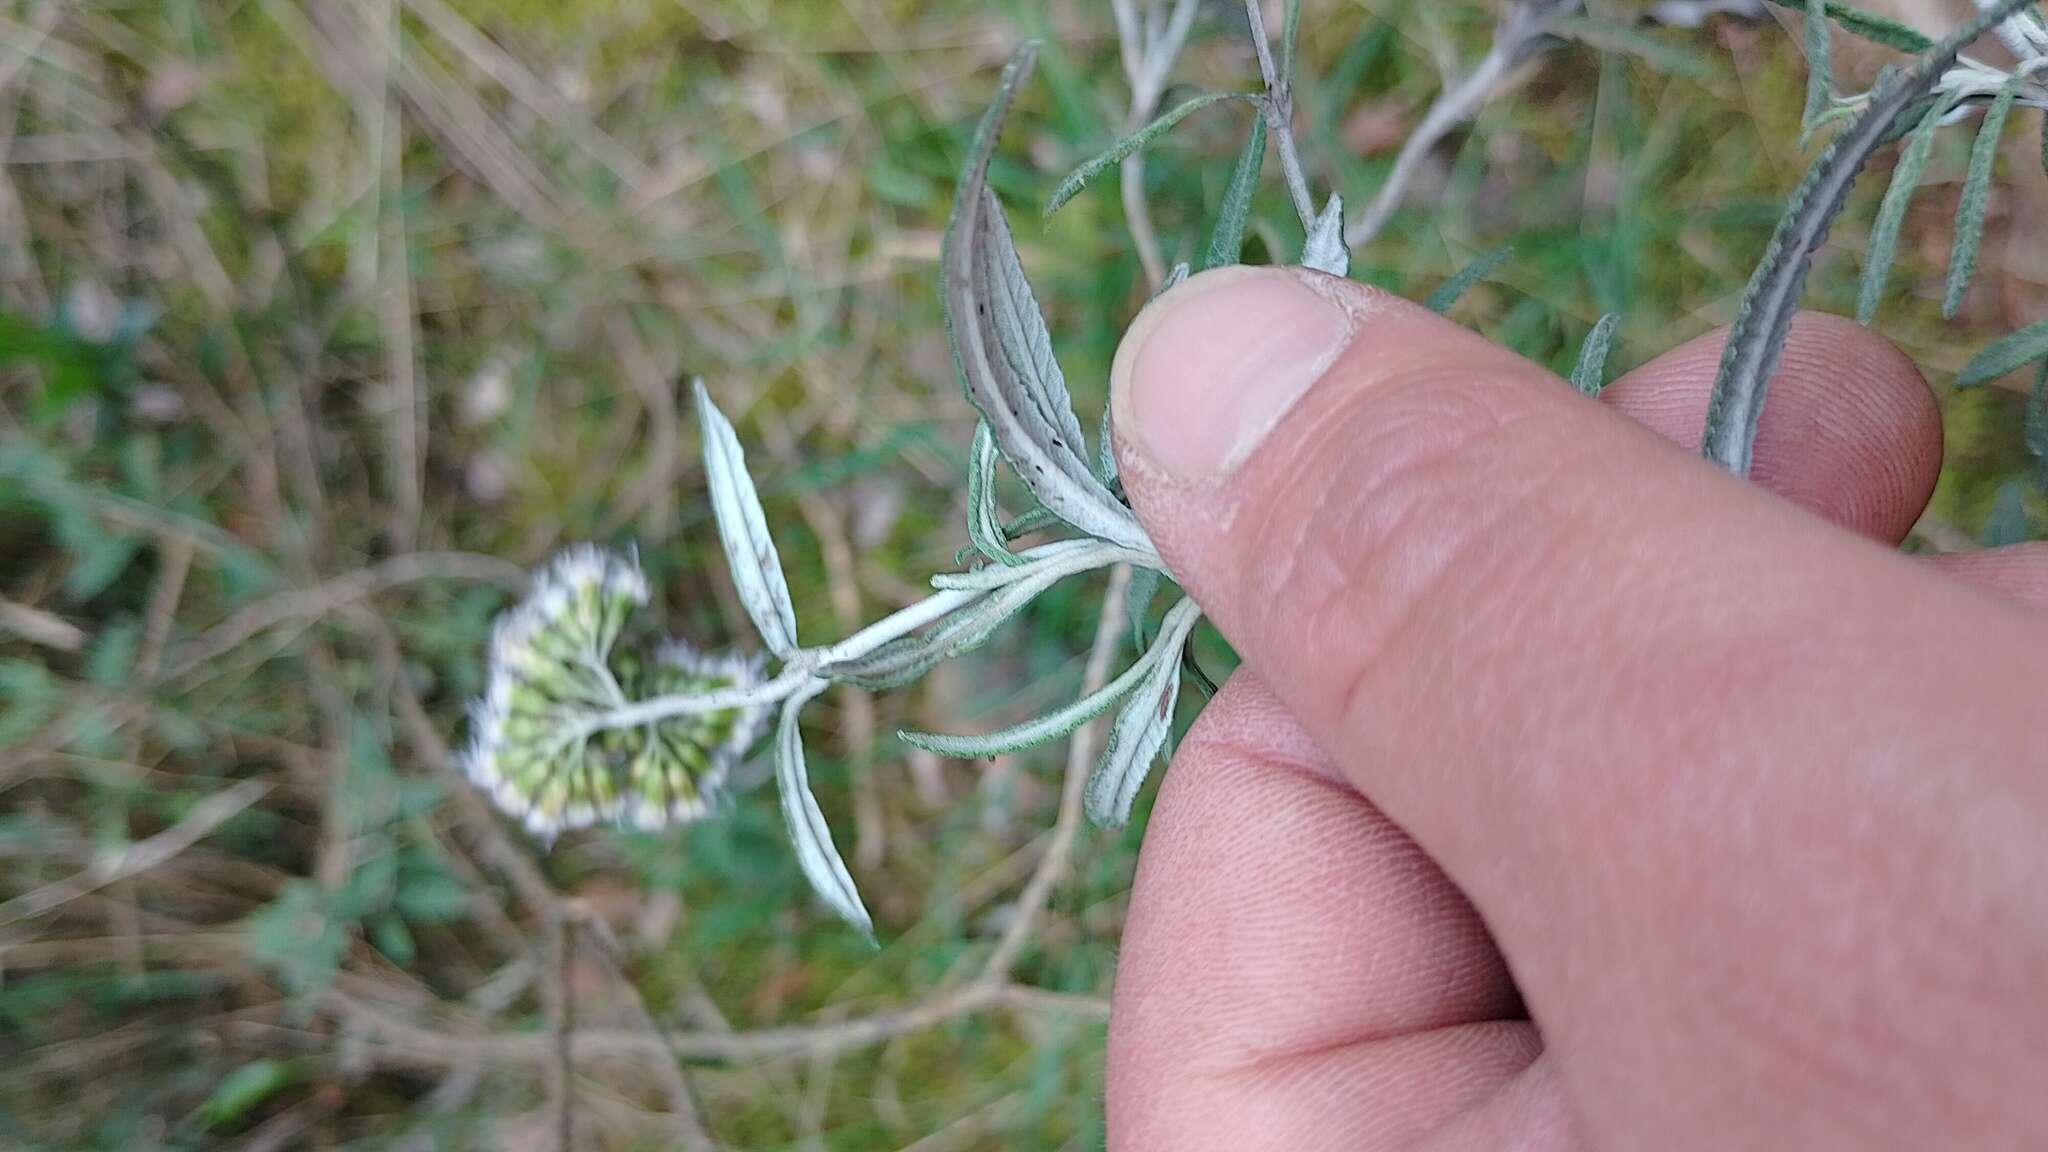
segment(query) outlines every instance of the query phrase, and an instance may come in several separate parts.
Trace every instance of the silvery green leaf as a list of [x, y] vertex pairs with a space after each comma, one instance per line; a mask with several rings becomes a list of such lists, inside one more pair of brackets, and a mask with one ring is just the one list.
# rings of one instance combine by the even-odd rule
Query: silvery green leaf
[[1474, 260], [1433, 292], [1426, 301], [1426, 307], [1440, 314], [1447, 313], [1474, 286], [1502, 266], [1513, 254], [1513, 246], [1506, 246], [1487, 253]]
[[1043, 322], [1022, 271], [1006, 221], [986, 184], [988, 164], [1003, 118], [1035, 55], [1036, 45], [1027, 45], [1011, 60], [995, 100], [977, 130], [975, 148], [962, 178], [945, 244], [945, 304], [955, 357], [968, 397], [989, 424], [997, 446], [1041, 505], [1081, 531], [1135, 550], [1150, 551], [1150, 544], [1134, 515], [1092, 473], [1063, 383], [1055, 375]]
[[703, 436], [705, 465], [711, 502], [737, 592], [769, 651], [786, 660], [798, 650], [797, 629], [792, 601], [759, 498], [746, 467], [744, 453], [734, 429], [712, 401], [701, 379], [692, 383]]
[[1980, 537], [1981, 544], [1986, 548], [2003, 548], [2032, 541], [2035, 537], [2031, 517], [2026, 506], [2024, 482], [2016, 479], [2008, 481], [1998, 490]]
[[1908, 207], [1923, 177], [1931, 153], [1936, 132], [1949, 107], [1944, 100], [1931, 103], [1913, 131], [1882, 202], [1870, 239], [1859, 293], [1857, 319], [1866, 326], [1873, 321], [1881, 305], [1890, 270], [1895, 261], [1898, 242]]
[[1805, 47], [1808, 65], [1808, 87], [1802, 124], [1803, 132], [1812, 133], [1833, 100], [1833, 87], [1831, 53], [1832, 33], [1825, 2], [1808, 2], [1805, 22]]
[[2048, 484], [2048, 359], [2044, 359], [2037, 373], [2028, 398], [2023, 429], [2023, 442], [2036, 467], [2037, 483]]
[[1120, 479], [1119, 466], [1116, 460], [1112, 412], [1110, 406], [1105, 404], [1101, 420], [1098, 441], [1096, 475], [1103, 484], [1114, 491]]
[[[1016, 752], [1067, 736], [1112, 706], [1151, 677], [1153, 666], [1170, 655], [1164, 643], [1146, 652], [1123, 673], [1103, 687], [1051, 713], [994, 733], [978, 736], [964, 736], [903, 730], [898, 736], [913, 746], [943, 756], [959, 759], [977, 759]], [[1189, 616], [1197, 612], [1191, 601], [1183, 601], [1175, 610]], [[1177, 659], [1179, 645], [1173, 645], [1173, 658]]]
[[1164, 280], [1159, 290], [1161, 294], [1177, 286], [1188, 278], [1191, 272], [1190, 265], [1184, 261], [1175, 264]]
[[1955, 238], [1943, 307], [1943, 317], [1953, 319], [1960, 310], [1975, 272], [1985, 220], [1990, 184], [2002, 136], [2024, 76], [2017, 73], [2003, 86], [1987, 112], [1975, 141], [1954, 227]]
[[1266, 149], [1267, 131], [1264, 117], [1255, 117], [1247, 142], [1241, 152], [1226, 190], [1216, 226], [1212, 232], [1203, 262], [1204, 269], [1238, 264], [1241, 258], [1244, 236]]
[[1956, 60], [1962, 48], [2028, 0], [2002, 0], [1994, 11], [1974, 20], [1904, 71], [1880, 84], [1862, 113], [1832, 140], [1796, 192], [1747, 288], [1717, 375], [1703, 441], [1703, 454], [1738, 476], [1748, 476], [1757, 426], [1815, 250], [1824, 242], [1860, 170], [1896, 122]]
[[1999, 378], [2031, 362], [2048, 356], [2048, 319], [2044, 319], [1992, 343], [1971, 359], [1958, 375], [1955, 385], [1958, 389], [1972, 388]]
[[1344, 239], [1345, 223], [1345, 210], [1341, 195], [1333, 193], [1307, 236], [1301, 261], [1302, 266], [1340, 277], [1349, 276], [1351, 255]]
[[835, 845], [831, 833], [809, 785], [799, 723], [800, 709], [823, 689], [823, 683], [790, 698], [783, 707], [776, 734], [775, 769], [783, 814], [801, 869], [815, 891], [835, 913], [872, 940], [873, 922]]
[[1025, 273], [1006, 218], [993, 192], [985, 189], [983, 219], [987, 234], [986, 257], [989, 262], [988, 300], [999, 349], [1021, 386], [1021, 397], [1030, 402], [1032, 413], [1046, 431], [1049, 450], [1085, 463], [1084, 434], [1053, 347], [1052, 337]]
[[1579, 392], [1590, 397], [1597, 397], [1605, 387], [1605, 368], [1611, 349], [1612, 339], [1620, 320], [1619, 314], [1608, 313], [1599, 320], [1586, 338], [1570, 378], [1573, 385]]
[[1043, 210], [1044, 215], [1049, 217], [1077, 195], [1100, 174], [1155, 141], [1196, 111], [1226, 100], [1246, 98], [1239, 93], [1211, 93], [1189, 99], [1156, 118], [1144, 126], [1114, 142], [1109, 148], [1085, 161], [1064, 179], [1049, 198]]
[[1181, 678], [1181, 654], [1199, 611], [1186, 611], [1193, 603], [1185, 600], [1170, 613], [1168, 624], [1151, 650], [1157, 657], [1140, 683], [1133, 688], [1113, 726], [1103, 754], [1086, 787], [1085, 807], [1090, 819], [1102, 827], [1120, 827], [1128, 823], [1131, 808], [1153, 762], [1170, 738]]
[[1283, 84], [1291, 85], [1295, 76], [1295, 62], [1302, 8], [1301, 0], [1287, 0], [1284, 16], [1279, 76]]
[[1146, 650], [1147, 617], [1152, 603], [1164, 582], [1164, 574], [1157, 569], [1148, 567], [1134, 567], [1126, 588], [1126, 610], [1132, 630], [1134, 646], [1139, 651]]
[[1922, 34], [1896, 21], [1837, 0], [1774, 0], [1789, 7], [1805, 8], [1809, 13], [1818, 7], [1846, 31], [1870, 41], [1905, 53], [1917, 55], [1933, 47], [1934, 42]]
[[1025, 564], [1006, 544], [995, 496], [999, 455], [987, 425], [984, 421], [977, 424], [971, 449], [968, 492], [969, 535], [974, 549], [988, 558], [1008, 566]]

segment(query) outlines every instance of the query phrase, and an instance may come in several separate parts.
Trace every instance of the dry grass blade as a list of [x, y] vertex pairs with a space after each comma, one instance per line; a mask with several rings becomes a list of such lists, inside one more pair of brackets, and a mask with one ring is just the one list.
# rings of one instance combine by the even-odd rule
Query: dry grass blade
[[171, 827], [98, 862], [71, 877], [38, 888], [0, 904], [0, 928], [44, 914], [106, 886], [148, 872], [187, 850], [268, 793], [274, 785], [264, 780], [245, 780], [202, 801]]

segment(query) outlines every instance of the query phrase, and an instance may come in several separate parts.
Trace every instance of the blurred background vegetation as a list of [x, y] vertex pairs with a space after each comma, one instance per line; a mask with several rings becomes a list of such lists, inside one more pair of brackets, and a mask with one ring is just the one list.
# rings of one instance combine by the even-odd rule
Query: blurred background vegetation
[[[898, 724], [998, 725], [1074, 692], [1101, 590], [1064, 588], [977, 658], [886, 699], [839, 691], [813, 710], [812, 773], [881, 930], [872, 949], [809, 899], [758, 769], [717, 819], [669, 834], [573, 834], [547, 854], [482, 809], [450, 766], [493, 616], [551, 550], [578, 540], [637, 545], [672, 629], [708, 645], [750, 640], [711, 529], [682, 388], [702, 375], [747, 436], [803, 618], [850, 628], [910, 599], [962, 542], [962, 475], [972, 419], [955, 386], [934, 292], [939, 241], [963, 147], [1005, 55], [1025, 35], [1048, 44], [994, 176], [1021, 226], [1064, 171], [1117, 135], [1126, 97], [1108, 10], [1073, 0], [0, 0], [0, 1146], [32, 1148], [555, 1148], [565, 1094], [584, 1148], [1087, 1149], [1101, 1147], [1103, 1013], [1138, 835], [1089, 831], [1011, 971], [1033, 994], [967, 1005], [945, 999], [984, 964], [1051, 841], [1061, 755], [947, 764], [897, 744]], [[1516, 254], [1456, 315], [1531, 357], [1565, 368], [1600, 313], [1621, 312], [1618, 370], [1724, 321], [1807, 157], [1797, 143], [1804, 72], [1780, 26], [1715, 19], [1700, 30], [1654, 29], [1627, 54], [1571, 43], [1544, 57], [1431, 160], [1412, 205], [1354, 265], [1354, 275], [1417, 295], [1501, 244]], [[1440, 84], [1484, 51], [1496, 9], [1478, 0], [1309, 0], [1303, 31], [1298, 127], [1314, 184], [1365, 199]], [[2012, 243], [2048, 205], [2030, 140], [1994, 199], [1988, 260], [1960, 327], [1938, 320], [1939, 274], [1969, 136], [1943, 136], [1883, 323], [1940, 386], [1977, 345], [2038, 318], [2048, 266]], [[1110, 179], [1020, 240], [1084, 411], [1097, 407], [1116, 337], [1147, 294]], [[1915, 547], [2032, 536], [2016, 391], [1988, 388], [1949, 402], [1950, 469]], [[1233, 105], [1196, 116], [1153, 157], [1147, 190], [1169, 259], [1199, 250], [1247, 125]], [[1207, 3], [1172, 91], [1255, 86], [1241, 7]], [[1880, 180], [1869, 181], [1819, 267], [1814, 303], [1845, 311]], [[1283, 190], [1268, 176], [1246, 259], [1287, 258], [1300, 242]], [[555, 1038], [574, 1026], [566, 1089]]]

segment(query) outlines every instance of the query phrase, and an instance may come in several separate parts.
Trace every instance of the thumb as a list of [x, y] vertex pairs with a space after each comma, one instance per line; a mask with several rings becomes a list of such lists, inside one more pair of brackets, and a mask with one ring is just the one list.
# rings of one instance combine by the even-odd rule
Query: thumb
[[1871, 1059], [1946, 1071], [1888, 1113], [1886, 1139], [1935, 1135], [2009, 1107], [2028, 1029], [2048, 1030], [2048, 1009], [2024, 974], [2048, 958], [2048, 866], [2027, 823], [2048, 817], [2048, 788], [2026, 758], [2048, 733], [2025, 688], [2048, 677], [2048, 630], [2039, 618], [1925, 569], [1724, 474], [1571, 389], [1549, 373], [1416, 306], [1349, 281], [1297, 270], [1235, 268], [1199, 276], [1152, 304], [1118, 353], [1111, 390], [1126, 489], [1167, 562], [1244, 659], [1363, 793], [1410, 834], [1470, 897], [1500, 945], [1576, 1096], [1640, 1103], [1644, 1116], [1605, 1116], [1679, 1148], [1739, 1092], [1774, 1142], [1841, 1131], [1795, 1088], [1823, 1071], [1883, 1082]]

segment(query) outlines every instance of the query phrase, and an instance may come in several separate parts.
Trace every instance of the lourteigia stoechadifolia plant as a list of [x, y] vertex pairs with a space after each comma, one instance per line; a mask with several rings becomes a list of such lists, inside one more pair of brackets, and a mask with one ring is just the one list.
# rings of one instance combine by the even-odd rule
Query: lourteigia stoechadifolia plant
[[[703, 816], [759, 730], [767, 727], [783, 814], [804, 875], [832, 910], [868, 934], [873, 925], [809, 787], [799, 719], [805, 706], [836, 683], [876, 690], [904, 687], [941, 663], [977, 649], [1054, 584], [1124, 564], [1134, 569], [1130, 595], [1142, 654], [1105, 685], [1048, 714], [985, 736], [903, 732], [906, 743], [958, 758], [1006, 754], [1059, 738], [1114, 710], [1110, 736], [1085, 792], [1088, 815], [1106, 826], [1124, 823], [1152, 764], [1168, 743], [1197, 605], [1181, 597], [1145, 638], [1146, 608], [1171, 578], [1121, 491], [1106, 416], [1091, 451], [1003, 211], [986, 180], [1003, 121], [1036, 57], [1028, 44], [1010, 62], [975, 134], [958, 188], [942, 256], [944, 305], [957, 371], [979, 419], [970, 453], [967, 538], [962, 570], [932, 577], [929, 597], [832, 644], [804, 644], [777, 551], [736, 432], [701, 382], [694, 385], [711, 503], [738, 595], [766, 650], [766, 661], [705, 655], [673, 639], [640, 637], [632, 625], [650, 590], [633, 559], [590, 549], [574, 550], [543, 569], [530, 595], [501, 621], [492, 643], [489, 688], [476, 708], [467, 765], [474, 781], [538, 836], [605, 823], [654, 828]], [[1869, 155], [1911, 127], [1899, 178], [1918, 180], [1915, 156], [1932, 127], [1982, 105], [1994, 140], [2014, 105], [2048, 106], [2048, 93], [2032, 83], [2037, 54], [2009, 74], [1958, 57], [1964, 45], [2029, 5], [2003, 0], [1945, 42], [1913, 45], [1918, 59], [1860, 97], [1836, 97], [1826, 76], [1826, 21], [1900, 42], [1914, 34], [1838, 5], [1812, 0], [1820, 45], [1809, 123], [1847, 122], [1795, 195], [1746, 295], [1715, 390], [1705, 450], [1727, 468], [1745, 473], [1758, 417], [1809, 263]], [[1305, 237], [1300, 263], [1340, 276], [1350, 268], [1342, 197], [1312, 204], [1286, 115], [1298, 5], [1291, 5], [1277, 60], [1254, 1], [1246, 9], [1262, 67], [1263, 91], [1194, 97], [1142, 126], [1078, 168], [1051, 197], [1047, 214], [1204, 107], [1236, 103], [1255, 110], [1201, 264], [1237, 263], [1269, 139], [1278, 154]], [[1588, 334], [1571, 381], [1584, 393], [1598, 394], [1618, 318], [1606, 316]], [[1509, 256], [1505, 250], [1480, 258], [1430, 298], [1441, 311]], [[1975, 224], [1957, 252], [1965, 284], [1982, 220], [1982, 179], [1974, 162], [1963, 215]], [[996, 502], [998, 474], [1007, 464], [1036, 506], [1006, 521]], [[2018, 334], [2022, 350], [1987, 349], [1988, 362], [2012, 367], [2048, 355], [2048, 332]], [[2048, 49], [2048, 35], [2029, 12], [2016, 41]], [[1898, 208], [1888, 196], [1877, 233], [1895, 237]], [[1880, 293], [1890, 250], [1871, 253]], [[1164, 277], [1168, 287], [1189, 273], [1181, 264]]]

